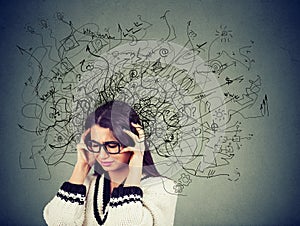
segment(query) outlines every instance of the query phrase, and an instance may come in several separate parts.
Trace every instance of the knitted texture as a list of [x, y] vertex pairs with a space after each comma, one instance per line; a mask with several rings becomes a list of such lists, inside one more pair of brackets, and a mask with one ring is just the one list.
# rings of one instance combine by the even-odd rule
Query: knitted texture
[[[48, 225], [61, 225], [68, 226], [81, 225], [94, 226], [98, 225], [113, 226], [118, 225], [129, 226], [164, 226], [173, 225], [177, 199], [177, 195], [169, 193], [173, 190], [174, 183], [170, 180], [159, 177], [149, 177], [141, 181], [141, 187], [124, 187], [120, 186], [114, 189], [106, 206], [103, 198], [110, 194], [107, 188], [105, 189], [104, 176], [98, 178], [95, 176], [91, 176], [86, 179], [85, 185], [76, 185], [66, 182], [62, 185], [57, 194], [44, 208], [44, 219]], [[88, 193], [84, 194], [85, 190]]]

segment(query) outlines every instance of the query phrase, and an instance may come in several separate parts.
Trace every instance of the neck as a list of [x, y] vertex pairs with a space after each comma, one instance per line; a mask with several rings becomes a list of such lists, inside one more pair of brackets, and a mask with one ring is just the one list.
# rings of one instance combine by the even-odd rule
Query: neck
[[128, 165], [125, 166], [117, 170], [111, 171], [108, 172], [110, 179], [112, 185], [116, 185], [117, 186], [121, 184], [127, 177], [129, 172], [129, 169]]

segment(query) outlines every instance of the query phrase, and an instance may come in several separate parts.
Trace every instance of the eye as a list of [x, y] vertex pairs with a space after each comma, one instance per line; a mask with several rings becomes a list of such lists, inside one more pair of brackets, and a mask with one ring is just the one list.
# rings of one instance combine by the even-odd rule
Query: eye
[[92, 141], [90, 141], [87, 143], [87, 147], [88, 146], [92, 148], [96, 148], [99, 147], [99, 144], [96, 143]]
[[91, 147], [96, 148], [100, 146], [96, 143], [92, 143], [91, 146]]
[[118, 143], [112, 142], [105, 144], [110, 148], [114, 148], [118, 147]]

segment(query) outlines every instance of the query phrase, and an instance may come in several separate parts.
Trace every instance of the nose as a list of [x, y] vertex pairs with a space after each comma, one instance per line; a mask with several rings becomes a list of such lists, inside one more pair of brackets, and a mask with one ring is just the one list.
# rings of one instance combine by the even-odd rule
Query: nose
[[101, 147], [100, 150], [100, 152], [96, 154], [97, 156], [96, 155], [97, 159], [99, 156], [101, 159], [105, 159], [109, 157], [109, 155], [104, 149], [104, 147]]

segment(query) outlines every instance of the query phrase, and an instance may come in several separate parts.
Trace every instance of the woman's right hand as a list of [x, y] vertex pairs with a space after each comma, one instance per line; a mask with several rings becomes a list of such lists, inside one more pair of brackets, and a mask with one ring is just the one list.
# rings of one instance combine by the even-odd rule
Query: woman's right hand
[[84, 181], [91, 168], [95, 161], [93, 154], [88, 151], [84, 141], [86, 137], [90, 132], [90, 128], [82, 134], [80, 141], [80, 143], [76, 145], [77, 151], [77, 161], [73, 170], [72, 176], [69, 180], [70, 183], [75, 184], [83, 184]]
[[83, 165], [87, 165], [91, 166], [94, 164], [95, 160], [95, 159], [92, 153], [88, 151], [86, 146], [85, 141], [84, 143], [86, 136], [90, 133], [90, 129], [89, 127], [81, 136], [80, 143], [78, 143], [76, 147], [77, 151], [77, 164]]

